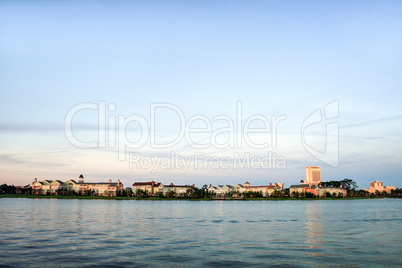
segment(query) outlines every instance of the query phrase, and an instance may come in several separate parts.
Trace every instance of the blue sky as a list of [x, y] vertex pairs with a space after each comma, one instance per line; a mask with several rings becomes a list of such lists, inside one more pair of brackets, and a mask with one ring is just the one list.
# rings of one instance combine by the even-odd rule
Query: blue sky
[[[402, 171], [402, 75], [402, 5], [400, 1], [115, 1], [0, 1], [0, 183], [20, 185], [31, 183], [33, 179], [75, 179], [82, 171], [88, 181], [119, 179], [127, 186], [136, 181], [153, 180], [183, 184], [234, 184], [248, 181], [254, 185], [280, 181], [287, 186], [298, 183], [305, 175], [304, 166], [321, 165], [323, 180], [354, 179], [360, 188], [369, 187], [369, 182], [376, 180], [399, 187]], [[276, 134], [277, 145], [261, 149], [244, 145], [233, 148], [193, 148], [184, 138], [179, 144], [166, 149], [151, 148], [149, 142], [139, 148], [128, 148], [125, 162], [121, 161], [116, 147], [84, 149], [75, 147], [65, 136], [65, 118], [71, 108], [82, 103], [92, 103], [99, 106], [100, 102], [114, 105], [117, 109], [107, 112], [107, 117], [118, 121], [118, 117], [141, 116], [149, 124], [151, 104], [164, 103], [175, 105], [187, 119], [199, 114], [211, 120], [213, 130], [226, 126], [224, 121], [213, 121], [213, 116], [224, 115], [235, 120], [240, 102], [242, 109], [242, 125], [252, 116], [260, 115], [270, 120], [272, 116], [287, 116], [278, 125]], [[195, 153], [233, 160], [235, 154], [262, 158], [270, 152], [285, 160], [286, 168], [196, 168], [192, 165], [184, 174], [177, 168], [162, 168], [153, 173], [150, 169], [130, 168], [129, 153], [135, 153], [147, 159], [170, 156], [171, 152], [191, 160]], [[311, 155], [302, 144], [302, 124], [311, 114], [334, 101], [338, 103], [339, 117], [329, 120], [339, 126], [337, 165], [331, 165]], [[76, 114], [73, 121], [73, 132], [81, 141], [92, 141], [98, 138], [98, 112], [87, 109]], [[172, 141], [179, 131], [180, 122], [174, 110], [160, 109], [157, 115], [155, 135], [161, 141]], [[326, 139], [326, 121], [310, 126], [305, 132], [305, 141], [323, 152]], [[135, 122], [127, 125], [124, 134], [134, 142], [144, 131]], [[254, 135], [255, 141], [271, 140], [273, 133], [262, 133]], [[198, 142], [209, 140], [210, 134], [200, 133], [193, 136]], [[192, 126], [205, 127], [199, 120]], [[230, 136], [222, 133], [221, 142]], [[256, 120], [254, 127], [263, 126]], [[107, 128], [115, 129], [108, 123]]]

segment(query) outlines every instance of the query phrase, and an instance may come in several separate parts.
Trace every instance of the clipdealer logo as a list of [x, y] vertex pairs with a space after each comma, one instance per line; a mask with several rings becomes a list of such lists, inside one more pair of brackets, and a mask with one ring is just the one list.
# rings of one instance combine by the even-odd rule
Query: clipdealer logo
[[[101, 101], [97, 103], [81, 103], [74, 106], [67, 112], [64, 123], [65, 135], [68, 141], [73, 145], [79, 148], [117, 148], [119, 152], [119, 160], [125, 160], [126, 149], [138, 149], [147, 145], [153, 149], [165, 149], [172, 148], [180, 143], [184, 141], [190, 146], [195, 149], [204, 149], [213, 148], [217, 149], [232, 148], [241, 148], [245, 145], [255, 149], [265, 149], [270, 147], [275, 148], [277, 145], [277, 131], [279, 123], [287, 118], [285, 115], [275, 116], [268, 118], [262, 115], [253, 115], [247, 118], [243, 118], [242, 102], [237, 102], [235, 119], [227, 115], [220, 114], [215, 116], [211, 119], [204, 115], [194, 115], [187, 118], [184, 113], [178, 106], [168, 103], [154, 103], [150, 105], [149, 121], [144, 116], [137, 114], [133, 114], [128, 116], [112, 114], [116, 111], [116, 105], [112, 103], [107, 105], [105, 101]], [[83, 110], [89, 110], [96, 111], [98, 119], [96, 123], [97, 125], [98, 136], [96, 140], [88, 141], [82, 141], [74, 134], [73, 127], [73, 121]], [[175, 119], [179, 124], [179, 128], [177, 132], [170, 140], [158, 140], [156, 133], [157, 127], [157, 119], [167, 112], [173, 112], [175, 115]], [[128, 140], [127, 133], [127, 127], [130, 125], [136, 125], [140, 129], [137, 141]], [[209, 136], [208, 140], [201, 142], [192, 138], [192, 134], [201, 134]], [[228, 138], [222, 142], [218, 137], [221, 134], [228, 134]], [[264, 134], [263, 138], [254, 139], [252, 134]], [[259, 128], [253, 127], [252, 124], [257, 122], [263, 126]], [[197, 127], [194, 125], [201, 123], [206, 127]], [[218, 126], [223, 124], [226, 126]]]
[[[286, 115], [268, 117], [260, 114], [255, 114], [247, 117], [243, 116], [243, 109], [241, 100], [236, 103], [236, 114], [234, 118], [225, 114], [220, 114], [210, 118], [204, 115], [198, 114], [187, 117], [181, 108], [171, 103], [154, 103], [150, 104], [148, 116], [137, 114], [126, 115], [118, 114], [116, 104], [100, 101], [96, 103], [81, 103], [74, 106], [68, 111], [65, 117], [65, 135], [67, 140], [77, 148], [88, 149], [96, 148], [117, 150], [118, 160], [123, 161], [129, 161], [130, 169], [146, 169], [155, 172], [168, 169], [176, 169], [183, 173], [191, 166], [197, 169], [258, 168], [286, 168], [286, 158], [270, 150], [277, 148], [278, 138], [278, 130], [281, 122], [287, 119]], [[334, 167], [339, 164], [339, 124], [335, 120], [339, 115], [339, 101], [334, 101], [324, 106], [324, 114], [319, 108], [304, 120], [301, 127], [301, 143], [305, 150], [315, 158]], [[80, 128], [73, 129], [74, 121], [81, 118], [85, 112], [90, 112], [96, 115], [96, 120], [91, 124], [98, 135], [87, 141], [80, 133]], [[324, 152], [306, 140], [308, 128], [326, 121], [325, 144]], [[178, 126], [174, 133], [166, 134], [160, 125], [167, 113], [174, 116], [167, 121]], [[235, 151], [231, 154], [227, 153], [219, 156], [211, 155], [210, 150], [220, 151]], [[192, 154], [181, 154], [183, 147], [189, 149]], [[251, 151], [259, 153], [251, 156]]]
[[[340, 101], [336, 100], [324, 106], [323, 113], [321, 109], [316, 110], [306, 118], [302, 125], [301, 132], [301, 141], [304, 148], [309, 153], [318, 160], [329, 165], [333, 167], [337, 167], [339, 163], [339, 124], [336, 120], [339, 116], [339, 102]], [[324, 150], [320, 150], [320, 149], [310, 144], [306, 140], [306, 129], [320, 123], [325, 123], [325, 133]]]

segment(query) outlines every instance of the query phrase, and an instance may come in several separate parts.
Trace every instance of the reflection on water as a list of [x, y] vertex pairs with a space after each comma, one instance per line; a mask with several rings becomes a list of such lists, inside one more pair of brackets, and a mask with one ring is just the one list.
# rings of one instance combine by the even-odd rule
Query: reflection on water
[[18, 266], [72, 267], [77, 266], [172, 266], [176, 267], [193, 266], [234, 266], [306, 266], [398, 266], [401, 262], [401, 200], [352, 200], [255, 202], [239, 201], [194, 202], [190, 201], [145, 201], [26, 199], [2, 199], [0, 201], [0, 255], [1, 265]]
[[306, 214], [305, 219], [306, 219], [305, 224], [307, 231], [305, 239], [309, 249], [305, 254], [312, 256], [325, 256], [325, 253], [323, 253], [319, 250], [323, 247], [320, 244], [326, 243], [323, 240], [323, 229], [324, 227], [322, 221], [322, 202], [311, 202], [306, 204], [305, 209]]

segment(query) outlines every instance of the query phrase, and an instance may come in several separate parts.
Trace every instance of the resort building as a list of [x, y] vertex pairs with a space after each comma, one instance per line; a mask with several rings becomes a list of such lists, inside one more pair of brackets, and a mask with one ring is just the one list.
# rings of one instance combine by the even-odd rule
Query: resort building
[[110, 179], [109, 182], [87, 183], [84, 182], [84, 176], [81, 174], [78, 179], [78, 183], [74, 180], [69, 180], [65, 183], [60, 180], [44, 180], [40, 182], [35, 178], [34, 182], [32, 184], [32, 194], [48, 194], [52, 195], [61, 194], [91, 194], [101, 196], [115, 196], [123, 192], [123, 185], [118, 179], [117, 182], [112, 182]]
[[346, 197], [347, 195], [347, 190], [341, 187], [342, 188], [330, 187], [318, 187], [317, 196], [322, 197], [329, 195], [337, 197]]
[[284, 186], [284, 183], [276, 183], [263, 186], [251, 186], [249, 182], [245, 182], [244, 185], [240, 184], [236, 184], [235, 186], [227, 185], [220, 185], [214, 186], [210, 185], [208, 189], [209, 192], [213, 192], [217, 196], [224, 196], [228, 194], [229, 193], [233, 193], [241, 195], [244, 193], [249, 192], [257, 192], [261, 193], [264, 197], [270, 196], [273, 192], [283, 190]]
[[289, 192], [291, 197], [294, 197], [298, 195], [304, 195], [308, 193], [315, 194], [313, 195], [318, 195], [318, 186], [305, 183], [304, 182], [302, 179], [300, 182], [300, 184], [296, 185], [291, 185], [289, 188]]
[[224, 196], [228, 194], [233, 192], [234, 187], [230, 185], [218, 185], [214, 186], [210, 185], [209, 189], [208, 187], [208, 192], [213, 193], [217, 196]]
[[321, 183], [321, 170], [320, 166], [310, 166], [306, 167], [306, 184], [315, 185], [317, 185]]
[[321, 182], [321, 171], [320, 166], [315, 167], [313, 166], [307, 166], [306, 169], [306, 181], [301, 180], [299, 185], [291, 185], [289, 188], [289, 192], [291, 197], [300, 196], [304, 196], [308, 193], [321, 197], [327, 196], [328, 194], [332, 196], [347, 196], [347, 190], [343, 188], [329, 187], [322, 187]]
[[276, 191], [280, 191], [283, 190], [284, 184], [285, 183], [276, 183], [263, 186], [251, 186], [249, 182], [245, 182], [244, 185], [240, 184], [235, 185], [234, 188], [234, 192], [236, 192], [240, 194], [242, 194], [246, 192], [259, 192], [263, 195], [261, 196], [267, 197], [271, 195]]
[[159, 186], [159, 193], [162, 194], [164, 195], [162, 196], [171, 196], [169, 195], [178, 196], [184, 196], [187, 194], [187, 190], [194, 188], [195, 187], [194, 183], [193, 185], [175, 185], [172, 183], [169, 185], [163, 185], [162, 182]]
[[151, 181], [149, 182], [136, 182], [132, 185], [132, 189], [133, 193], [135, 193], [139, 190], [143, 191], [152, 196], [155, 196], [161, 194], [164, 196], [184, 196], [187, 192], [187, 190], [195, 187], [195, 185], [175, 185], [172, 183], [168, 185], [165, 185], [160, 182], [157, 182]]
[[364, 190], [374, 194], [378, 191], [381, 193], [385, 191], [386, 192], [389, 194], [391, 193], [391, 190], [395, 190], [395, 185], [393, 186], [384, 186], [382, 182], [378, 181], [374, 181], [370, 183], [370, 189], [362, 189]]
[[132, 189], [133, 193], [135, 193], [139, 190], [146, 192], [150, 195], [155, 195], [158, 193], [159, 189], [159, 186], [162, 184], [159, 182], [157, 183], [153, 181], [149, 181], [151, 182], [136, 182], [132, 185]]
[[290, 195], [291, 197], [300, 196], [304, 196], [308, 193], [310, 193], [316, 196], [320, 197], [324, 197], [328, 195], [334, 196], [338, 197], [339, 196], [347, 197], [347, 190], [341, 187], [342, 188], [330, 187], [322, 187], [320, 183], [319, 185], [306, 184], [302, 179], [299, 185], [291, 185], [289, 189]]
[[64, 190], [68, 193], [74, 193], [74, 192], [78, 193], [80, 189], [80, 185], [74, 180], [71, 179], [66, 182], [65, 181]]
[[29, 184], [25, 186], [16, 186], [15, 193], [18, 194], [31, 194], [32, 192], [32, 188], [30, 184]]
[[84, 176], [81, 174], [79, 177], [78, 183], [77, 183], [79, 191], [82, 194], [89, 192], [91, 192], [96, 195], [103, 196], [116, 196], [123, 193], [123, 184], [119, 181], [121, 180], [117, 180], [117, 182], [113, 182], [110, 178], [108, 182], [89, 183], [85, 183], [84, 180]]
[[33, 183], [32, 184], [32, 194], [44, 194], [42, 193], [42, 189], [43, 183], [38, 181], [37, 182], [37, 178], [35, 178]]

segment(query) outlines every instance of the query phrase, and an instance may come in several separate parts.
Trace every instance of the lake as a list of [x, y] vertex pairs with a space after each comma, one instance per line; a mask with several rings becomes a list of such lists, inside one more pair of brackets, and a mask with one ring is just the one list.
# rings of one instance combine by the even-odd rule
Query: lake
[[327, 200], [251, 201], [162, 201], [39, 199], [0, 198], [0, 266], [19, 267], [77, 267], [107, 266], [126, 267], [151, 266], [184, 267], [219, 267], [223, 266], [240, 267], [250, 266], [261, 267], [273, 266], [294, 267], [334, 267], [355, 266], [360, 267], [397, 266], [402, 264], [402, 199]]

